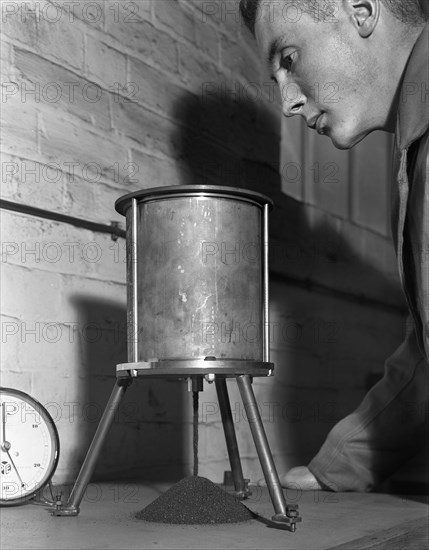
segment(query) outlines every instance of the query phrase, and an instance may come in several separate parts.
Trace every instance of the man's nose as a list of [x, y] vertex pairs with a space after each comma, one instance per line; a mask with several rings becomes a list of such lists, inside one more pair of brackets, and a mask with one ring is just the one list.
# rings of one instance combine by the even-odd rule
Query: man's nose
[[280, 89], [282, 100], [282, 107], [283, 113], [286, 117], [290, 117], [296, 115], [302, 114], [303, 108], [306, 102], [306, 99], [298, 85], [295, 83], [288, 82], [280, 85]]

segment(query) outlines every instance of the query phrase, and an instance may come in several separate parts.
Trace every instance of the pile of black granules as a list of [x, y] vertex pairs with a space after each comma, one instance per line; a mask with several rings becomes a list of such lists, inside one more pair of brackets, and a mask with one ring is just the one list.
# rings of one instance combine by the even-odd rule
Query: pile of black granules
[[234, 496], [226, 492], [205, 477], [191, 476], [181, 480], [145, 508], [136, 514], [137, 519], [153, 522], [175, 524], [211, 524], [234, 523], [249, 521], [256, 516], [248, 509]]

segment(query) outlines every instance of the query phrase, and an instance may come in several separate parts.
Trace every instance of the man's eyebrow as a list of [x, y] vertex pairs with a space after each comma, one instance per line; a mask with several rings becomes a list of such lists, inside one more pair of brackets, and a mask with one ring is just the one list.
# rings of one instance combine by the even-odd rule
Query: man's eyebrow
[[280, 45], [284, 42], [284, 38], [282, 37], [278, 37], [271, 42], [268, 52], [268, 66], [271, 67], [276, 53], [278, 50]]

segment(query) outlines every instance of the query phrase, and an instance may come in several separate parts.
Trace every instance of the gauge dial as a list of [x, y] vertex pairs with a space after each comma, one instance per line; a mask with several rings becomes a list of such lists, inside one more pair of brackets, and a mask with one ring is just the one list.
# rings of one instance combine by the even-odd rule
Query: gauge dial
[[1, 446], [0, 459], [0, 505], [7, 505], [18, 504], [32, 497], [49, 482], [57, 466], [59, 455], [59, 441], [57, 429], [51, 417], [45, 408], [37, 401], [23, 392], [8, 388], [0, 388], [0, 442]]

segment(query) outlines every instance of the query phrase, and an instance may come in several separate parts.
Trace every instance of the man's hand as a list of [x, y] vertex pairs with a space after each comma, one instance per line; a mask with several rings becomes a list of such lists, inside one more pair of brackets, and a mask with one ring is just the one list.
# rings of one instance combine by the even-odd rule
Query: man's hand
[[[323, 490], [324, 488], [306, 466], [300, 466], [291, 469], [287, 473], [280, 477], [280, 482], [282, 487], [288, 489], [293, 489], [307, 491]], [[258, 481], [258, 486], [266, 486], [266, 481], [263, 479]]]

